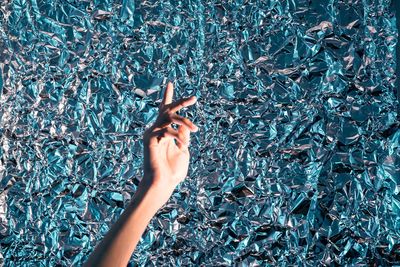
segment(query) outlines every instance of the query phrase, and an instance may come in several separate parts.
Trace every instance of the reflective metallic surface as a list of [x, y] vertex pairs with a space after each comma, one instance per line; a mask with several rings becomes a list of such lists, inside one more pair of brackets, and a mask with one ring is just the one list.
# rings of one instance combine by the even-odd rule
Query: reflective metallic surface
[[97, 0], [93, 1], [4, 0], [0, 4], [0, 262], [5, 266], [80, 266], [123, 211], [135, 191], [142, 176], [142, 133], [154, 121], [167, 80], [174, 80], [176, 99], [192, 95], [198, 98], [196, 105], [180, 112], [201, 128], [191, 139], [191, 162], [187, 179], [176, 190], [168, 203], [154, 217], [131, 259], [131, 266], [322, 266], [353, 264], [388, 266], [400, 263], [400, 169], [399, 150], [400, 136], [395, 83], [397, 31], [395, 15], [389, 0], [271, 1], [170, 1]]

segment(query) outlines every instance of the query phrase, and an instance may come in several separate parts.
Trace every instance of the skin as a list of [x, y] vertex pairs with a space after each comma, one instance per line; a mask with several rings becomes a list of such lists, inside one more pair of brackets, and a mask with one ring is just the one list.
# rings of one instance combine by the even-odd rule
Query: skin
[[[169, 199], [177, 185], [185, 179], [187, 175], [190, 158], [189, 148], [190, 140], [190, 132], [198, 132], [198, 127], [188, 119], [176, 114], [180, 109], [187, 107], [196, 103], [197, 99], [193, 96], [188, 98], [184, 98], [172, 103], [174, 89], [173, 84], [169, 81], [162, 101], [159, 107], [159, 113], [155, 123], [145, 131], [143, 136], [144, 150], [144, 175], [131, 201], [120, 217], [103, 239], [97, 246], [84, 265], [85, 267], [92, 266], [120, 266], [126, 267], [133, 252], [143, 233], [150, 221], [156, 213]], [[179, 125], [177, 131], [171, 127], [172, 123]]]

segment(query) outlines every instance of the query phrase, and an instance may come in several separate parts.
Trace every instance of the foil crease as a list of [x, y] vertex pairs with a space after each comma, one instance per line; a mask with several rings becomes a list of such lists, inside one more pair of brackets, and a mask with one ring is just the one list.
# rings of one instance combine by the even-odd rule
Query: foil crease
[[395, 15], [389, 0], [270, 1], [162, 1], [104, 0], [94, 1], [5, 0], [0, 3], [0, 262], [5, 266], [80, 266], [122, 212], [134, 193], [142, 176], [142, 135], [146, 126], [153, 122], [167, 79], [174, 80], [176, 87], [175, 99], [195, 94], [199, 100], [196, 106], [179, 112], [200, 126], [200, 131], [192, 136], [191, 161], [187, 178], [175, 191], [169, 202], [153, 218], [131, 258], [130, 266], [324, 266], [354, 264], [388, 266], [400, 263], [400, 203], [399, 118], [395, 82], [397, 32]]

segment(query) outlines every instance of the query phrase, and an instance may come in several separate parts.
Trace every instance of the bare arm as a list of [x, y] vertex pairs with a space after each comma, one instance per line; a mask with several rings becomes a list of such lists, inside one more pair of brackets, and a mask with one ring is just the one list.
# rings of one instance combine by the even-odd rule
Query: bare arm
[[[157, 211], [166, 203], [177, 185], [186, 178], [190, 156], [188, 148], [190, 137], [190, 131], [197, 131], [198, 128], [189, 120], [174, 113], [180, 109], [193, 104], [197, 101], [195, 98], [190, 98], [182, 99], [172, 103], [173, 91], [173, 87], [172, 83], [168, 83], [164, 98], [159, 109], [159, 115], [153, 126], [146, 130], [143, 138], [144, 144], [144, 176], [139, 185], [137, 190], [128, 206], [117, 221], [112, 227], [103, 240], [98, 244], [86, 263], [84, 265], [85, 267], [94, 266], [117, 266], [126, 267], [135, 248], [148, 224]], [[178, 131], [172, 128], [171, 123], [179, 124]], [[177, 142], [175, 145], [175, 138]]]
[[135, 248], [148, 224], [157, 211], [163, 206], [164, 202], [162, 199], [167, 199], [171, 193], [170, 190], [141, 183], [129, 205], [125, 210], [118, 220], [112, 227], [100, 244], [96, 248], [94, 252], [87, 261], [84, 266], [122, 266], [126, 267]]

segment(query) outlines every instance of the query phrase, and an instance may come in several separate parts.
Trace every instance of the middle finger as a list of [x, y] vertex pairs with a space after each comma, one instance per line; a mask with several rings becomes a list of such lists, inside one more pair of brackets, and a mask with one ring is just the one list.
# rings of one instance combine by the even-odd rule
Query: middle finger
[[189, 119], [176, 114], [173, 114], [171, 117], [172, 122], [179, 125], [184, 125], [193, 131], [196, 132], [198, 131], [198, 127], [191, 121]]
[[181, 99], [171, 104], [170, 105], [170, 110], [173, 114], [174, 113], [185, 107], [192, 105], [195, 103], [196, 103], [197, 99], [195, 96], [192, 96], [192, 97]]

